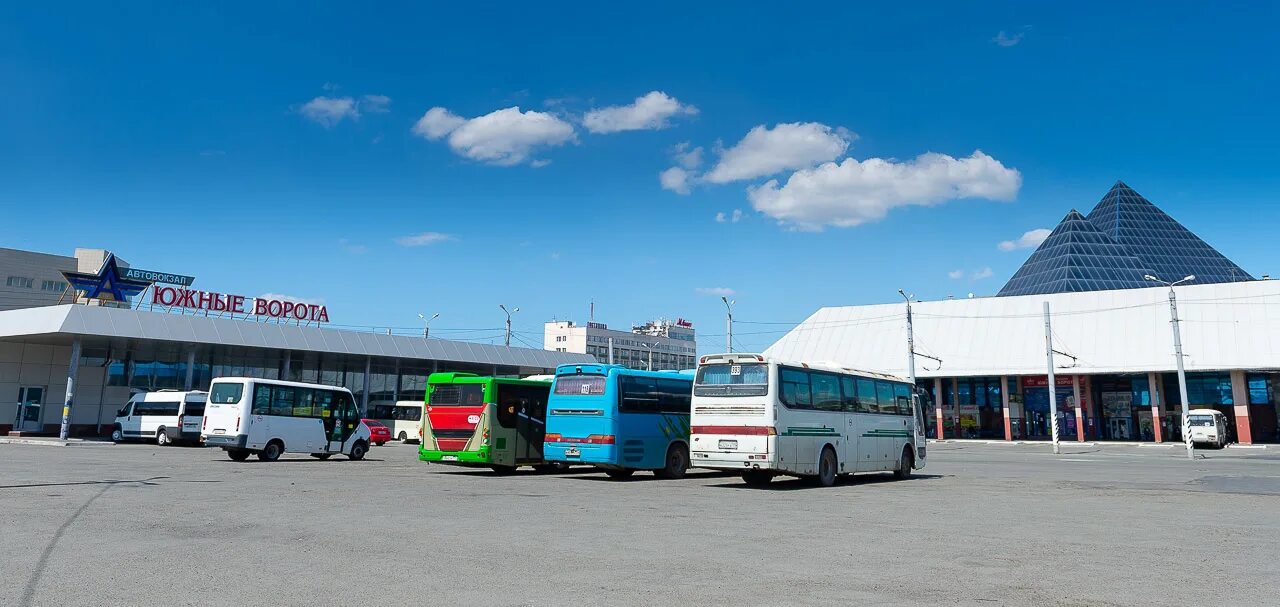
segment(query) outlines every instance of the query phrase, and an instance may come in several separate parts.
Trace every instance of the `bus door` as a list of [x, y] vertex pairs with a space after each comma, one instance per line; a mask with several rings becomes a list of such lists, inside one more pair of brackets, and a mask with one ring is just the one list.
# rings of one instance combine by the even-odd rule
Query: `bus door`
[[[327, 433], [327, 445], [326, 450], [330, 452], [342, 452], [346, 442], [355, 433], [360, 421], [358, 412], [350, 395], [344, 392], [326, 393], [325, 399], [330, 401], [327, 408], [330, 413], [325, 419], [325, 429]], [[320, 394], [316, 394], [317, 401], [322, 398]]]
[[917, 460], [915, 464], [915, 468], [923, 468], [926, 462], [927, 448], [927, 437], [925, 433], [925, 409], [932, 409], [932, 403], [927, 392], [920, 388], [916, 388], [913, 400], [913, 438]]
[[508, 384], [497, 386], [498, 421], [501, 425], [515, 430], [514, 444], [512, 450], [517, 461], [541, 461], [543, 442], [545, 435], [545, 409], [547, 388]]

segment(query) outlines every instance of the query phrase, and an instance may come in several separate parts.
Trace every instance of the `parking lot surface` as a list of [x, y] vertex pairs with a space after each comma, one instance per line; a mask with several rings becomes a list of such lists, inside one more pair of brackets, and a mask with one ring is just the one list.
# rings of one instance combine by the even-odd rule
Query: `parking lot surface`
[[849, 604], [950, 605], [1263, 605], [1280, 603], [1280, 460], [1275, 449], [1209, 451], [1189, 463], [1175, 447], [1069, 446], [1056, 458], [1045, 445], [931, 444], [929, 466], [910, 481], [892, 481], [887, 475], [858, 477], [823, 490], [796, 480], [775, 481], [768, 489], [749, 489], [736, 477], [694, 471], [682, 481], [660, 481], [645, 473], [621, 482], [588, 470], [552, 475], [525, 473], [509, 476], [418, 462], [414, 446], [388, 444], [361, 462], [288, 455], [277, 463], [231, 462], [220, 450], [142, 445], [55, 447], [0, 445], [0, 511], [4, 511], [0, 563], [9, 578], [2, 605], [129, 605], [149, 602], [179, 605], [812, 605]]

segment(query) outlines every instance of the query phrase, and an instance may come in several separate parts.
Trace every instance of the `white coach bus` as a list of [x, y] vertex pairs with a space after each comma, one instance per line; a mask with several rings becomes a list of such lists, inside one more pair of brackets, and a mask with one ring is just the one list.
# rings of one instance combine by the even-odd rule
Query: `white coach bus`
[[276, 461], [285, 451], [306, 453], [322, 460], [340, 452], [353, 460], [360, 460], [366, 455], [370, 441], [370, 429], [363, 423], [350, 391], [344, 388], [295, 382], [250, 378], [224, 378], [212, 380], [204, 416], [201, 439], [206, 445], [222, 447], [234, 461], [243, 461], [253, 454], [263, 461]]
[[721, 354], [701, 357], [694, 385], [691, 422], [691, 464], [697, 467], [739, 472], [748, 485], [765, 485], [776, 475], [809, 477], [822, 486], [834, 485], [837, 475], [891, 470], [900, 479], [925, 466], [926, 450], [922, 412], [928, 395], [897, 377], [828, 365], [778, 362], [757, 354]]

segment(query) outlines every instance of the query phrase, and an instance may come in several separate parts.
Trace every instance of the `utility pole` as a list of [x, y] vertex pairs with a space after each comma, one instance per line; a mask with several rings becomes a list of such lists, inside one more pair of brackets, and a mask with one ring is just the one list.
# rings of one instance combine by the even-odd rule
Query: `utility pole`
[[1060, 453], [1058, 419], [1058, 412], [1056, 398], [1056, 382], [1054, 364], [1054, 355], [1050, 317], [1050, 303], [1046, 300], [1043, 304], [1047, 363], [1047, 379], [1051, 417], [1050, 421], [1051, 429], [1052, 450], [1055, 455]]
[[614, 338], [609, 336], [608, 341], [608, 364], [613, 365], [614, 363]]
[[1194, 274], [1187, 276], [1180, 280], [1170, 283], [1151, 275], [1145, 275], [1144, 279], [1168, 286], [1169, 290], [1168, 300], [1170, 305], [1171, 323], [1175, 351], [1177, 375], [1181, 399], [1181, 421], [1182, 433], [1188, 459], [1194, 459], [1193, 446], [1190, 435], [1189, 416], [1189, 406], [1184, 364], [1184, 358], [1180, 334], [1180, 323], [1177, 310], [1176, 297], [1174, 289], [1176, 285], [1195, 280]]
[[424, 324], [424, 330], [423, 335], [424, 339], [429, 339], [429, 323], [440, 315], [439, 313], [435, 313], [428, 318], [422, 314], [418, 314], [419, 318], [423, 320]]
[[737, 300], [728, 300], [726, 296], [722, 296], [721, 298], [725, 305], [727, 310], [727, 322], [726, 345], [726, 353], [733, 353], [732, 335], [733, 331], [733, 321], [732, 306]]
[[[897, 289], [897, 294], [906, 300], [906, 379], [911, 385], [911, 424], [916, 425], [923, 417], [918, 410], [920, 398], [915, 393], [915, 338], [911, 324], [911, 296], [901, 289]], [[924, 432], [924, 428], [918, 428], [919, 432]], [[915, 439], [915, 432], [911, 438]]]
[[510, 347], [512, 322], [511, 318], [512, 314], [520, 311], [519, 306], [509, 311], [504, 304], [500, 304], [500, 307], [506, 315], [504, 343], [506, 347]]
[[643, 344], [648, 350], [648, 358], [646, 370], [653, 371], [653, 355], [654, 349], [660, 344], [656, 343], [650, 344]]

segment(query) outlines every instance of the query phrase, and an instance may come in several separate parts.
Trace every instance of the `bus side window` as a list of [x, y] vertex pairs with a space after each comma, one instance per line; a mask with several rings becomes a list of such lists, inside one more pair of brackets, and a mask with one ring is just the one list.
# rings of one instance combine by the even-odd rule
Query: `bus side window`
[[911, 390], [909, 386], [905, 384], [894, 384], [895, 399], [897, 404], [897, 413], [900, 415], [911, 415]]
[[656, 380], [659, 396], [659, 410], [664, 413], [689, 414], [691, 409], [691, 394], [692, 386], [691, 382], [665, 378]]
[[853, 377], [841, 376], [841, 398], [843, 406], [843, 410], [847, 412], [865, 412], [865, 408], [861, 407], [857, 395], [855, 380]]
[[271, 385], [255, 384], [253, 396], [253, 404], [251, 412], [254, 415], [267, 415], [270, 413], [271, 393]]
[[857, 382], [859, 405], [859, 411], [870, 413], [878, 413], [880, 409], [874, 380], [859, 378]]

